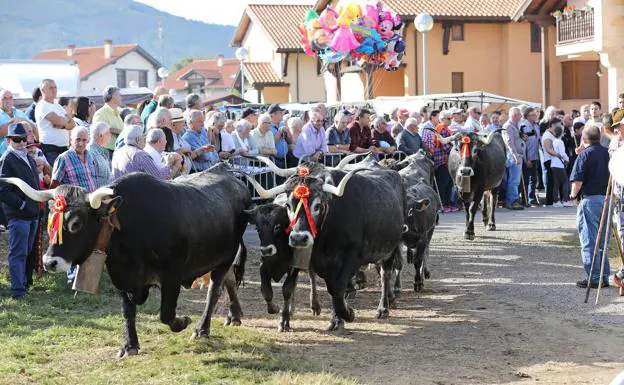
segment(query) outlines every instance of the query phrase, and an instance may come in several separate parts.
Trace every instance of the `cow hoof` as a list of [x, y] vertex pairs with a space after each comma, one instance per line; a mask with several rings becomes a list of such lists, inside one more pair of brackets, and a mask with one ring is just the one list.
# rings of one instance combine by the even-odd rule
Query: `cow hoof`
[[345, 294], [345, 299], [354, 299], [356, 297], [357, 291], [355, 290], [351, 291], [347, 291]]
[[132, 347], [121, 347], [117, 355], [117, 359], [124, 359], [128, 357], [129, 356], [133, 356], [138, 355], [138, 348]]
[[237, 317], [227, 316], [224, 323], [224, 326], [232, 326], [237, 327], [242, 325], [240, 318]]
[[392, 309], [397, 309], [397, 303], [396, 298], [393, 298], [389, 300], [389, 307]]
[[430, 271], [428, 269], [424, 269], [424, 275], [426, 279], [430, 279]]
[[401, 296], [402, 295], [402, 291], [401, 288], [395, 288], [392, 293], [393, 293], [394, 297], [397, 298]]
[[174, 333], [180, 332], [186, 328], [192, 321], [188, 316], [183, 316], [185, 317], [176, 317], [172, 323], [171, 322], [170, 327], [171, 331], [176, 332]]
[[490, 224], [487, 229], [489, 231], [495, 231], [496, 229], [496, 225], [494, 224]]
[[280, 312], [280, 308], [279, 306], [274, 304], [275, 303], [269, 303], [271, 304], [267, 304], [267, 310], [268, 314], [277, 314]]
[[191, 341], [194, 340], [204, 338], [209, 338], [210, 333], [209, 330], [195, 330], [192, 334], [189, 340]]
[[355, 318], [355, 313], [353, 309], [349, 307], [347, 309], [348, 313], [347, 317], [345, 319], [346, 322], [353, 322]]
[[340, 319], [332, 319], [327, 329], [327, 331], [337, 331], [344, 330], [344, 321]]
[[284, 323], [280, 322], [280, 323], [278, 326], [278, 332], [290, 332], [292, 331], [289, 325], [289, 323]]
[[473, 233], [465, 233], [464, 238], [467, 240], [474, 240], [475, 238], [475, 234]]
[[375, 318], [380, 319], [384, 319], [389, 317], [389, 310], [387, 309], [378, 309], [376, 314], [375, 317]]
[[414, 292], [422, 292], [424, 288], [424, 283], [422, 282], [415, 282], [414, 285]]
[[319, 303], [317, 302], [313, 303], [312, 302], [311, 307], [312, 315], [317, 316], [321, 314], [321, 307]]

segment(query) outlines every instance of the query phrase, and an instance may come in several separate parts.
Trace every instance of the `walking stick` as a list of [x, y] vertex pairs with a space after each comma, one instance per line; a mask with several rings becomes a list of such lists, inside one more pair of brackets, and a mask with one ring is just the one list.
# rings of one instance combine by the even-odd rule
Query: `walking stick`
[[600, 294], [603, 282], [603, 277], [606, 261], [608, 257], [608, 246], [611, 227], [609, 224], [612, 224], [613, 202], [612, 194], [610, 194], [608, 200], [608, 211], [607, 218], [605, 239], [604, 243], [602, 256], [600, 273], [597, 293], [596, 296], [595, 305], [598, 305], [599, 299]]
[[435, 171], [434, 174], [434, 179], [433, 177], [435, 189], [436, 190], [440, 205], [441, 209], [443, 206], [443, 204], [441, 200], [441, 197], [438, 186], [437, 179], [435, 176]]
[[622, 250], [622, 241], [617, 231], [617, 227], [613, 222], [612, 225], [612, 230], [613, 236], [615, 240], [620, 258], [623, 265], [624, 265], [624, 254]]
[[[607, 201], [605, 200], [602, 211], [601, 218], [598, 230], [597, 238], [593, 252], [590, 270], [588, 278], [586, 293], [584, 303], [587, 303], [589, 296], [591, 288], [591, 277], [593, 276], [593, 272], [595, 259], [599, 249], [599, 243], [601, 238], [604, 221], [607, 208]], [[610, 176], [608, 183], [607, 192], [607, 196], [610, 197], [611, 195], [612, 179]]]
[[523, 172], [521, 175], [521, 183], [523, 191], [523, 194], [525, 206], [528, 206], [528, 200], [526, 186], [525, 187]]

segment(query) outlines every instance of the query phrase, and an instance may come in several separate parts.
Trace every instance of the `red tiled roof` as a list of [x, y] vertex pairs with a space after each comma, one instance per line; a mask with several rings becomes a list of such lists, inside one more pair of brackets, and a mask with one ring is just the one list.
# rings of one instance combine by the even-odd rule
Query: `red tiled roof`
[[257, 84], [262, 85], [287, 85], [275, 71], [271, 63], [262, 63], [252, 62], [250, 63], [245, 63], [245, 75], [252, 85], [253, 86]]
[[[465, 18], [506, 19], [510, 20], [526, 7], [527, 0], [385, 0], [384, 3], [391, 9], [399, 15], [403, 17], [413, 17], [421, 13], [425, 12], [436, 18]], [[318, 0], [315, 6], [316, 10], [322, 10], [332, 0]]]
[[244, 13], [234, 35], [232, 46], [240, 46], [247, 32], [250, 22], [256, 23], [267, 35], [270, 40], [276, 45], [278, 51], [283, 50], [301, 50], [298, 26], [303, 22], [306, 12], [312, 7], [308, 5], [254, 4], [249, 4]]
[[207, 87], [210, 88], [233, 88], [236, 76], [240, 69], [240, 62], [236, 59], [223, 59], [223, 65], [220, 69], [217, 65], [217, 59], [210, 59], [208, 60], [196, 60], [188, 64], [181, 69], [170, 74], [165, 81], [165, 86], [169, 88], [178, 89], [186, 88], [188, 82], [180, 79], [192, 70], [196, 71], [209, 79], [219, 79]]
[[[137, 44], [129, 44], [125, 45], [113, 45], [110, 59], [106, 59], [104, 52], [104, 46], [94, 47], [84, 47], [74, 48], [72, 57], [67, 55], [68, 51], [67, 48], [47, 50], [41, 51], [32, 58], [35, 60], [65, 60], [77, 62], [80, 72], [80, 77], [83, 79], [105, 66], [134, 50], [138, 50], [142, 54], [144, 53]], [[153, 61], [154, 59], [150, 57], [147, 61]]]

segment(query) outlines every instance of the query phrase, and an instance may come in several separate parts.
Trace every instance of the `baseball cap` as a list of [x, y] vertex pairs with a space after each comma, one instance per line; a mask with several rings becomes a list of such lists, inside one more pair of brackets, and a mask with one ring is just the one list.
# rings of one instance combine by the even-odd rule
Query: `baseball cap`
[[462, 109], [455, 107], [450, 108], [448, 111], [448, 112], [452, 114], [460, 114], [464, 111]]
[[17, 124], [13, 124], [9, 125], [8, 130], [6, 137], [27, 137], [28, 135], [24, 127], [21, 123], [15, 123]]
[[168, 110], [170, 111], [172, 118], [172, 122], [175, 122], [184, 121], [184, 117], [182, 109], [178, 108], [172, 108]]
[[242, 113], [242, 117], [243, 119], [251, 115], [257, 114], [257, 111], [251, 108], [246, 108]]
[[286, 110], [281, 108], [279, 105], [280, 104], [274, 104], [270, 105], [270, 106], [268, 110], [269, 115], [270, 114], [278, 112], [286, 112]]
[[400, 109], [398, 112], [399, 115], [404, 116], [409, 116], [409, 111], [406, 109]]

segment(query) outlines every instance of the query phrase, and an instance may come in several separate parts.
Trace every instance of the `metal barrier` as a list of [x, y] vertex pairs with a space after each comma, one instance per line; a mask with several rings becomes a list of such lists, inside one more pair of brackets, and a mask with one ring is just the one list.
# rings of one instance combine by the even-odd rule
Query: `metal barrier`
[[[277, 183], [276, 176], [262, 161], [236, 156], [228, 160], [233, 169], [239, 170], [249, 176], [254, 178], [263, 188], [268, 189], [275, 187]], [[262, 199], [253, 186], [243, 175], [236, 173], [237, 178], [244, 182], [251, 194], [252, 200], [256, 201]]]

